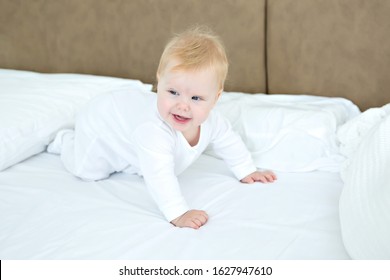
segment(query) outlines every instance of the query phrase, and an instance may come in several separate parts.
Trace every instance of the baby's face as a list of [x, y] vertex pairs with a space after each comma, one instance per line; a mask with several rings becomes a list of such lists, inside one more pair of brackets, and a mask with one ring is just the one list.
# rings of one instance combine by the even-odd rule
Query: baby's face
[[181, 132], [185, 135], [192, 135], [198, 131], [199, 127], [207, 118], [211, 110], [214, 106], [221, 92], [216, 78], [216, 74], [210, 69], [206, 69], [193, 71], [172, 71], [171, 69], [176, 64], [168, 65], [162, 76], [159, 77], [157, 92], [158, 100], [158, 110], [162, 118], [176, 130]]

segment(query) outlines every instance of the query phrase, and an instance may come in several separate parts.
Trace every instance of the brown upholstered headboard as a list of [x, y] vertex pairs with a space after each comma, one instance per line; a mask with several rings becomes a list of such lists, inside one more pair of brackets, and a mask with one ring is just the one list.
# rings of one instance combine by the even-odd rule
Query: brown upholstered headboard
[[220, 35], [225, 43], [230, 61], [230, 71], [225, 89], [229, 91], [312, 94], [328, 96], [341, 96], [351, 99], [363, 109], [384, 105], [390, 101], [390, 37], [390, 19], [390, 1], [378, 0], [160, 0], [53, 0], [0, 0], [0, 68], [22, 69], [44, 72], [61, 72], [84, 73], [139, 79], [148, 83], [153, 83], [159, 57], [166, 42], [171, 36], [195, 24], [206, 24]]
[[166, 43], [174, 33], [180, 32], [195, 24], [207, 25], [220, 35], [225, 43], [230, 60], [231, 67], [226, 89], [253, 92], [265, 92], [264, 45], [264, 0], [140, 0], [58, 0], [54, 1], [46, 0], [0, 0], [0, 67], [32, 70], [46, 72], [65, 72], [88, 73], [139, 79], [149, 83], [155, 82], [155, 74], [160, 56]]
[[372, 107], [377, 107], [390, 102], [390, 1], [384, 0], [268, 0], [267, 19], [267, 39], [268, 83], [269, 93], [306, 93], [329, 96], [342, 96], [351, 99], [363, 110]]

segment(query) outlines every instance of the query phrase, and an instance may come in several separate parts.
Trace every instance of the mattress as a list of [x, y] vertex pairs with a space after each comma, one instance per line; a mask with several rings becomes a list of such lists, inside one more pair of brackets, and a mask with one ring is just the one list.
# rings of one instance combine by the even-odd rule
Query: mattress
[[348, 259], [341, 237], [338, 208], [338, 203], [343, 184], [338, 173], [322, 171], [300, 173], [278, 172], [278, 181], [272, 184], [242, 184], [235, 179], [223, 161], [208, 155], [203, 155], [179, 177], [184, 196], [192, 207], [206, 210], [210, 217], [208, 223], [198, 230], [174, 227], [166, 221], [149, 195], [142, 178], [132, 174], [118, 173], [105, 180], [94, 182], [85, 182], [68, 173], [64, 168], [58, 156], [43, 152], [7, 169], [0, 174], [0, 259], [7, 259], [214, 259]]

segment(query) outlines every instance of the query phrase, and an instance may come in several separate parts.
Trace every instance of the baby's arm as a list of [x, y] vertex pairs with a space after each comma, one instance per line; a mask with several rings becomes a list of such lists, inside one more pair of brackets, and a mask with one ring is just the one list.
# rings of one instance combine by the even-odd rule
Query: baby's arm
[[[174, 170], [175, 166], [174, 155], [175, 146], [172, 140], [172, 136], [163, 131], [159, 130], [160, 127], [149, 126], [139, 127], [134, 136], [134, 141], [136, 144], [140, 168], [149, 192], [168, 221], [172, 224], [178, 227], [188, 227], [198, 229], [206, 223], [208, 218], [206, 212], [199, 210], [191, 210], [188, 206], [181, 192], [178, 180]], [[148, 137], [152, 134], [155, 137]], [[140, 130], [145, 129], [146, 131]]]
[[277, 176], [271, 171], [256, 171], [252, 173], [240, 180], [243, 183], [248, 183], [250, 184], [256, 182], [269, 183], [274, 182], [277, 178]]
[[201, 210], [190, 210], [175, 219], [171, 221], [172, 224], [178, 227], [189, 227], [194, 229], [198, 229], [206, 223], [208, 219], [208, 216], [206, 212]]

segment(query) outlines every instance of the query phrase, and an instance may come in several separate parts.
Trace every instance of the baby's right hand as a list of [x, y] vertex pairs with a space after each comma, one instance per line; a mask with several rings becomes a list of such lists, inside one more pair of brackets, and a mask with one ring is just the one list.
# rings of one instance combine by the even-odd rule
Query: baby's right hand
[[206, 212], [201, 210], [189, 210], [180, 216], [171, 221], [172, 224], [178, 227], [189, 227], [194, 229], [198, 229], [206, 223], [208, 219], [208, 216]]

